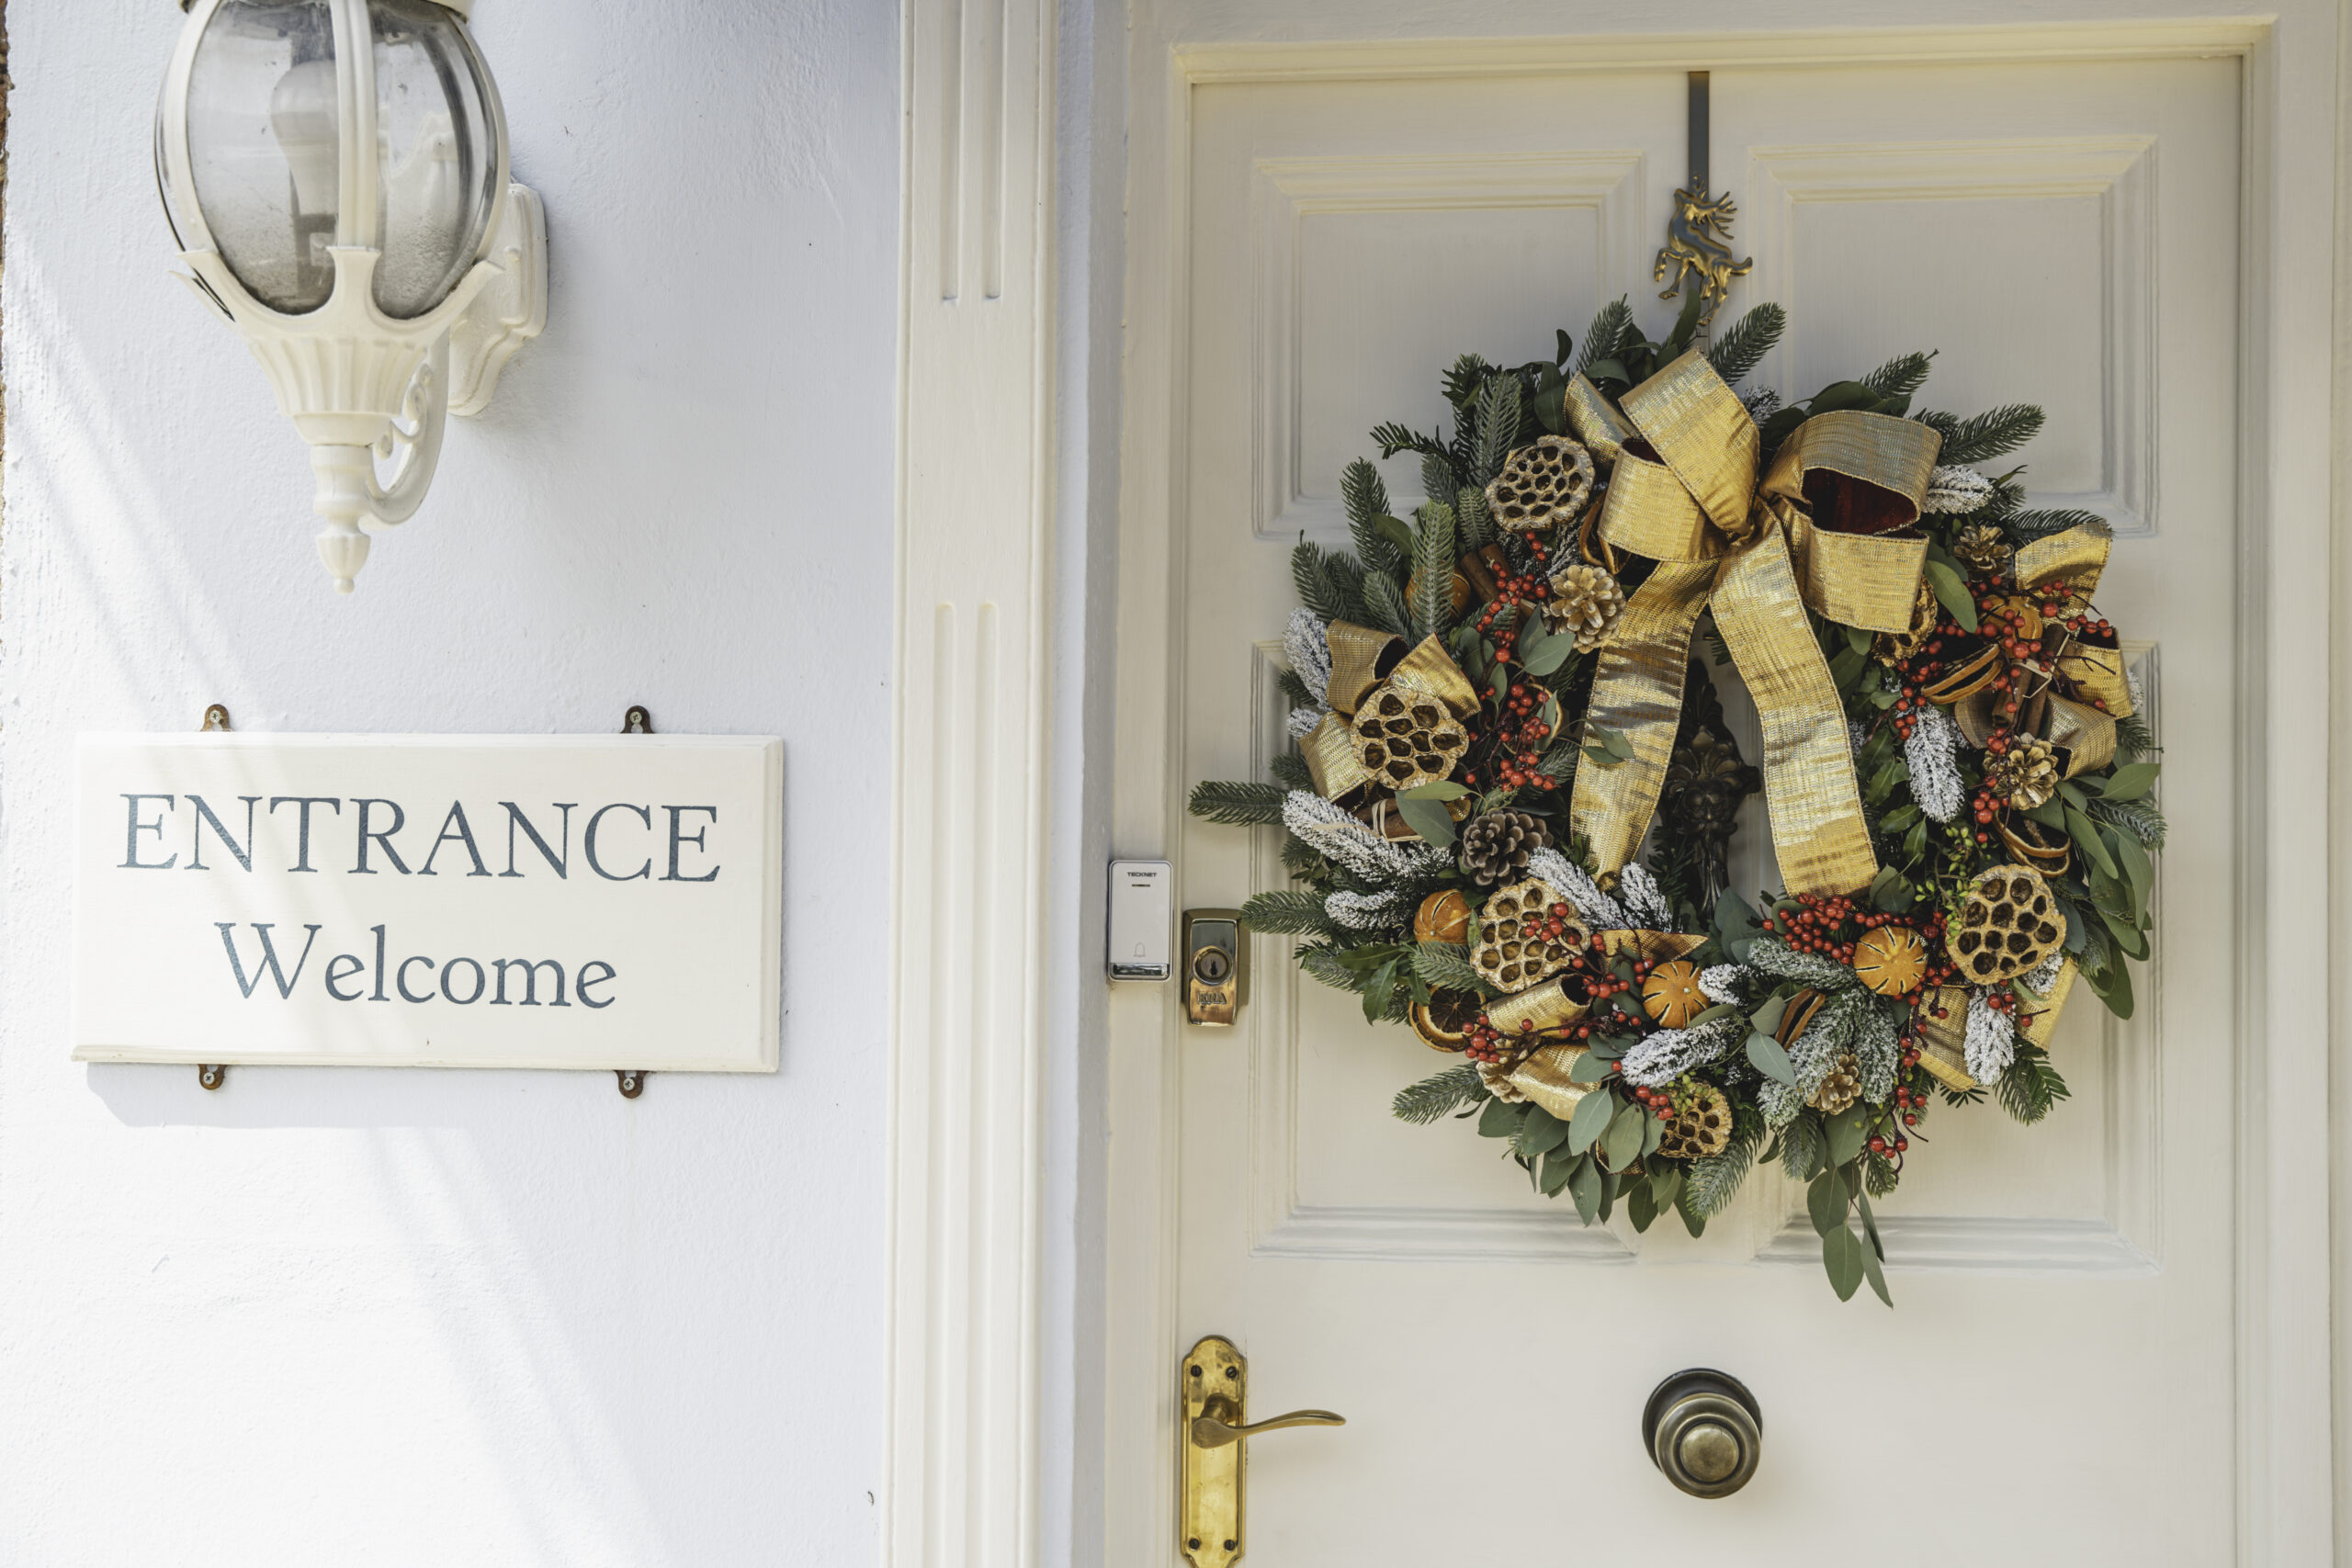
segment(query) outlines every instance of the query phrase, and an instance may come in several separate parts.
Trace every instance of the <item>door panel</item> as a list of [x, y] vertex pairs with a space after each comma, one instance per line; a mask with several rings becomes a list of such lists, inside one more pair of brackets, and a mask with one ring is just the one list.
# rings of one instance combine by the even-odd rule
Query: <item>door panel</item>
[[[1938, 1114], [1883, 1214], [1896, 1309], [1835, 1301], [1794, 1187], [1767, 1172], [1696, 1242], [1676, 1224], [1583, 1229], [1463, 1125], [1408, 1128], [1385, 1114], [1395, 1090], [1445, 1064], [1403, 1028], [1365, 1026], [1354, 1000], [1299, 977], [1283, 938], [1255, 938], [1256, 993], [1239, 1028], [1182, 1040], [1179, 1344], [1222, 1333], [1250, 1357], [1253, 1411], [1329, 1404], [1351, 1424], [1251, 1444], [1250, 1555], [1289, 1568], [1713, 1551], [1738, 1563], [1812, 1562], [1843, 1540], [1930, 1562], [2222, 1562], [2231, 1549], [2231, 996], [2210, 964], [2170, 960], [2231, 950], [2232, 757], [2219, 739], [2166, 752], [2161, 941], [2128, 1024], [2078, 998], [2053, 1048], [2075, 1093], [2043, 1126], [2019, 1129], [1996, 1107]], [[2130, 636], [2149, 709], [2196, 714], [2207, 737], [2233, 732], [2238, 72], [2234, 61], [1716, 72], [1713, 167], [1741, 204], [1736, 242], [1757, 261], [1725, 311], [1776, 299], [1792, 312], [1789, 337], [1751, 381], [1798, 397], [1917, 347], [1939, 354], [1922, 403], [1972, 413], [2003, 400], [2041, 401], [2050, 423], [2021, 457], [2038, 502], [2100, 511], [2120, 536], [2098, 600]], [[1656, 333], [1668, 314], [1648, 276], [1682, 160], [1682, 77], [1640, 73], [1206, 85], [1193, 95], [1179, 781], [1256, 776], [1283, 740], [1278, 636], [1294, 602], [1283, 557], [1297, 536], [1341, 538], [1336, 479], [1376, 420], [1442, 423], [1437, 374], [1456, 352], [1525, 360], [1623, 293]], [[1671, 1491], [1638, 1447], [1638, 1414], [1658, 1379], [1687, 1365], [1719, 1365], [1756, 1391], [1767, 1432], [1762, 1471], [1736, 1497], [1702, 1505]], [[1182, 851], [1188, 901], [1220, 905], [1283, 884], [1274, 835], [1189, 824]], [[1768, 880], [1761, 809], [1743, 829], [1746, 886]], [[1419, 498], [1413, 465], [1385, 468], [1399, 509]]]

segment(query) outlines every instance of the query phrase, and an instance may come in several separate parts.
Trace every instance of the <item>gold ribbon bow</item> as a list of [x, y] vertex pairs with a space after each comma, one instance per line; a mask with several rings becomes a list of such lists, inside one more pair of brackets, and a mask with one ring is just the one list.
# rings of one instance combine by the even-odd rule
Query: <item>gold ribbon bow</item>
[[[1488, 1090], [1507, 1100], [1530, 1100], [1564, 1120], [1594, 1086], [1572, 1082], [1574, 1064], [1590, 1049], [1587, 1044], [1556, 1038], [1589, 1016], [1589, 1001], [1568, 995], [1565, 976], [1560, 976], [1487, 1005], [1487, 1021], [1508, 1039], [1521, 1033], [1522, 1021], [1532, 1026], [1527, 1032], [1552, 1038], [1510, 1065], [1479, 1063], [1478, 1071]], [[1630, 929], [1601, 932], [1605, 955], [1641, 958], [1655, 964], [1687, 956], [1707, 942], [1703, 935]]]
[[[1981, 748], [1995, 730], [2007, 727], [2049, 741], [2067, 753], [2064, 777], [2074, 778], [2111, 762], [2116, 751], [2116, 720], [2134, 713], [2120, 649], [2089, 645], [2062, 623], [2071, 615], [2086, 615], [2111, 550], [2111, 537], [2100, 529], [2080, 525], [2017, 548], [2011, 571], [2019, 592], [2010, 607], [2022, 621], [2020, 656], [1993, 647], [1928, 692], [1929, 698], [1947, 703], [1971, 744]], [[2057, 603], [2058, 617], [2046, 620], [2039, 606]], [[2004, 670], [2010, 677], [2005, 690], [1993, 682]]]
[[1927, 548], [1914, 524], [1941, 444], [1938, 432], [1917, 422], [1849, 410], [1823, 413], [1798, 426], [1758, 481], [1760, 432], [1739, 400], [1694, 349], [1624, 396], [1623, 424], [1582, 377], [1571, 387], [1566, 406], [1579, 437], [1596, 451], [1618, 451], [1599, 533], [1607, 543], [1658, 563], [1631, 598], [1599, 662], [1588, 725], [1623, 733], [1634, 755], [1613, 767], [1578, 767], [1570, 817], [1602, 867], [1614, 870], [1635, 857], [1654, 815], [1679, 722], [1692, 627], [1709, 607], [1762, 718], [1766, 791], [1777, 860], [1790, 893], [1844, 894], [1868, 885], [1878, 869], [1862, 815], [1843, 708], [1805, 612], [1871, 631], [1908, 629]]

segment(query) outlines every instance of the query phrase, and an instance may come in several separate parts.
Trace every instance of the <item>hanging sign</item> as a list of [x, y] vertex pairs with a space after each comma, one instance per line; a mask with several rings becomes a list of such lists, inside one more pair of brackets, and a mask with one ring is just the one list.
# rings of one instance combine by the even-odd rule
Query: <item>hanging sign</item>
[[782, 742], [775, 739], [684, 736], [481, 737], [199, 734], [85, 736], [79, 748], [74, 1048], [81, 1061], [775, 1072], [780, 1032]]

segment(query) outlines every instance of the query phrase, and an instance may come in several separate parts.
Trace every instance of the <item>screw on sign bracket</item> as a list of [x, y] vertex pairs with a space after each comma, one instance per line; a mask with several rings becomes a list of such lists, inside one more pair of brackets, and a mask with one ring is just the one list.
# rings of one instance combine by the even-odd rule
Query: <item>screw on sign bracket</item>
[[[622, 735], [654, 734], [654, 728], [649, 710], [641, 705], [632, 705], [625, 713]], [[618, 1089], [622, 1097], [632, 1100], [641, 1097], [648, 1074], [641, 1070], [616, 1070]]]
[[[215, 703], [206, 707], [199, 733], [230, 732], [232, 728], [230, 713], [224, 705]], [[224, 1086], [228, 1066], [223, 1065], [198, 1065], [199, 1086], [207, 1091], [216, 1091]]]

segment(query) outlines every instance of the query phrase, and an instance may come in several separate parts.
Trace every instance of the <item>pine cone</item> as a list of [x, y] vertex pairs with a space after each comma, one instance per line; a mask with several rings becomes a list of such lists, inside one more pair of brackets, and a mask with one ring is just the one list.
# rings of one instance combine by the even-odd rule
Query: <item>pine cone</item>
[[1978, 576], [1992, 576], [2008, 562], [2012, 552], [2006, 536], [1998, 526], [1991, 525], [1975, 525], [1963, 528], [1953, 547], [1953, 553]]
[[1552, 595], [1547, 613], [1555, 627], [1573, 633], [1577, 650], [1587, 654], [1602, 644], [1625, 607], [1626, 598], [1616, 578], [1601, 567], [1581, 564], [1567, 566], [1551, 579]]
[[1828, 1115], [1837, 1115], [1849, 1109], [1860, 1097], [1861, 1089], [1858, 1058], [1850, 1052], [1837, 1059], [1808, 1103]]
[[1502, 469], [1485, 492], [1493, 520], [1505, 530], [1544, 532], [1560, 524], [1574, 524], [1593, 486], [1595, 470], [1592, 459], [1585, 446], [1566, 437], [1547, 434], [1510, 453]]
[[2030, 811], [2047, 802], [2056, 793], [2060, 778], [2053, 747], [2045, 740], [2012, 734], [2006, 749], [1989, 766], [1990, 778], [2015, 809]]
[[1551, 835], [1539, 818], [1524, 811], [1499, 808], [1475, 818], [1462, 833], [1461, 867], [1482, 887], [1515, 879], [1524, 869], [1532, 851], [1553, 846]]
[[1689, 1160], [1721, 1154], [1729, 1145], [1733, 1129], [1733, 1117], [1729, 1099], [1716, 1088], [1702, 1086], [1688, 1105], [1678, 1105], [1668, 1121], [1657, 1153], [1664, 1157]]

